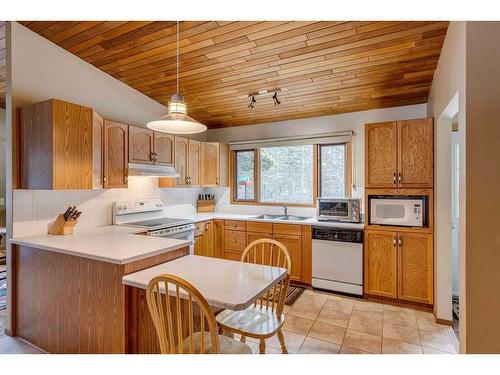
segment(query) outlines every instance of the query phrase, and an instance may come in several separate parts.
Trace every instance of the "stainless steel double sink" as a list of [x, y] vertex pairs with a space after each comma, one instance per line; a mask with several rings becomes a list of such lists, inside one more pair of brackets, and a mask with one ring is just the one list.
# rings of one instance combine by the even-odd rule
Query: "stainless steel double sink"
[[311, 218], [309, 217], [290, 215], [274, 215], [264, 214], [255, 217], [256, 219], [271, 220], [295, 221], [303, 221]]

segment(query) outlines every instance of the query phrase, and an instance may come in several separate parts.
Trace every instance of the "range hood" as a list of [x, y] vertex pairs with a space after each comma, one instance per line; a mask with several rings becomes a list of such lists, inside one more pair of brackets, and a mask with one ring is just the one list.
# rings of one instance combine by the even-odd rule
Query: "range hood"
[[175, 168], [171, 166], [155, 165], [150, 165], [134, 163], [128, 163], [128, 174], [131, 176], [161, 177], [174, 178], [178, 178], [179, 174], [175, 172]]

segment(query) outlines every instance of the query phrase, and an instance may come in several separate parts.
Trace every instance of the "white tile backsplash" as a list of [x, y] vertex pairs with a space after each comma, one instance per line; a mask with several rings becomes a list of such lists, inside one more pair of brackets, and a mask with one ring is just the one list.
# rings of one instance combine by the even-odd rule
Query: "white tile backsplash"
[[177, 216], [196, 212], [196, 202], [198, 195], [207, 189], [197, 188], [158, 188], [158, 178], [129, 176], [129, 185], [128, 189], [74, 190], [14, 190], [13, 199], [13, 236], [25, 236], [38, 234], [46, 232], [49, 224], [54, 221], [58, 214], [63, 213], [69, 205], [75, 205], [83, 212], [75, 229], [77, 230], [112, 224], [112, 205], [113, 201], [126, 200], [160, 198], [165, 203], [164, 214]]

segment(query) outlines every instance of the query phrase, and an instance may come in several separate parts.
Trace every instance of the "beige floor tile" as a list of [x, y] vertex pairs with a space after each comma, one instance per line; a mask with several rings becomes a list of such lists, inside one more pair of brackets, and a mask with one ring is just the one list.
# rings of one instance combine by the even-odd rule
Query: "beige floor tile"
[[314, 320], [298, 317], [293, 315], [287, 314], [283, 328], [285, 330], [297, 333], [304, 335], [307, 335], [314, 322]]
[[416, 345], [421, 345], [420, 335], [417, 328], [413, 327], [405, 326], [383, 322], [383, 337], [392, 339]]
[[[255, 354], [260, 354], [259, 342], [247, 340], [246, 344], [252, 349], [252, 353]], [[266, 349], [265, 354], [282, 354], [281, 351], [275, 348], [268, 346], [266, 346]]]
[[348, 329], [344, 338], [343, 345], [356, 349], [373, 353], [381, 353], [382, 337], [366, 333], [356, 331]]
[[456, 353], [455, 347], [452, 342], [451, 338], [447, 332], [436, 332], [421, 330], [419, 330], [420, 336], [421, 337], [422, 345], [428, 348], [435, 349], [451, 353]]
[[307, 293], [307, 291], [306, 291], [297, 300], [292, 307], [296, 305], [295, 304], [304, 304], [317, 307], [322, 308], [324, 304], [328, 298], [328, 296], [323, 294]]
[[426, 354], [445, 354], [450, 355], [453, 353], [450, 353], [434, 349], [428, 348], [424, 346], [423, 349], [423, 353]]
[[357, 317], [361, 319], [366, 319], [383, 321], [384, 317], [383, 311], [367, 311], [353, 310], [351, 317]]
[[415, 316], [416, 314], [416, 310], [404, 307], [397, 306], [386, 304], [384, 304], [383, 307], [384, 311], [389, 311], [400, 312], [408, 314]]
[[373, 354], [371, 353], [370, 353], [356, 349], [355, 349], [344, 345], [341, 347], [340, 354]]
[[316, 321], [310, 331], [308, 336], [311, 337], [331, 342], [339, 344], [342, 344], [346, 330], [344, 328], [333, 325], [323, 323]]
[[[288, 352], [292, 354], [297, 353], [303, 343], [306, 336], [292, 332], [283, 330], [283, 334], [285, 339], [285, 344]], [[277, 335], [274, 336], [266, 340], [266, 345], [281, 350], [281, 346], [278, 339]]]
[[379, 320], [361, 318], [360, 316], [352, 315], [349, 322], [348, 329], [350, 329], [379, 336], [382, 336], [382, 332], [383, 322]]
[[347, 299], [343, 299], [336, 297], [329, 297], [325, 303], [323, 307], [323, 310], [334, 311], [339, 311], [344, 313], [349, 314], [352, 312], [354, 304], [353, 302]]
[[292, 307], [288, 305], [284, 305], [283, 309], [283, 313], [286, 314], [288, 313], [291, 308]]
[[448, 331], [450, 328], [450, 326], [436, 323], [434, 315], [431, 313], [418, 311], [416, 314], [418, 328], [423, 330], [435, 332]]
[[8, 336], [2, 336], [0, 339], [0, 354], [41, 354], [41, 352], [35, 348], [28, 344], [17, 338], [12, 337]]
[[354, 304], [354, 311], [358, 311], [377, 312], [382, 312], [383, 310], [383, 305], [378, 303], [371, 302], [365, 301], [355, 301]]
[[299, 303], [298, 300], [291, 308], [288, 312], [287, 315], [292, 315], [309, 319], [314, 320], [316, 319], [322, 308], [319, 306], [305, 302], [303, 302]]
[[385, 310], [383, 314], [383, 320], [388, 323], [395, 324], [403, 325], [417, 328], [417, 321], [415, 316], [401, 312], [397, 312], [393, 311]]
[[321, 340], [310, 337], [307, 337], [299, 350], [299, 354], [338, 354], [340, 351], [341, 345], [334, 343]]
[[326, 310], [323, 308], [318, 316], [316, 320], [323, 323], [335, 325], [340, 327], [347, 328], [350, 318], [350, 314], [335, 310]]
[[382, 347], [382, 354], [421, 354], [423, 353], [421, 345], [415, 345], [395, 340], [388, 338], [383, 338]]

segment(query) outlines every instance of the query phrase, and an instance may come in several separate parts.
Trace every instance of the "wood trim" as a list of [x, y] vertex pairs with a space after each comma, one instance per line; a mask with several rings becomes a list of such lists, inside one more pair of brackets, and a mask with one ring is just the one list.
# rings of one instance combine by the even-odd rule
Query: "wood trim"
[[395, 306], [402, 307], [408, 307], [423, 311], [429, 312], [433, 312], [433, 305], [409, 301], [401, 300], [395, 298], [380, 296], [367, 293], [363, 294], [363, 299], [367, 300]]

